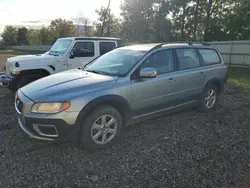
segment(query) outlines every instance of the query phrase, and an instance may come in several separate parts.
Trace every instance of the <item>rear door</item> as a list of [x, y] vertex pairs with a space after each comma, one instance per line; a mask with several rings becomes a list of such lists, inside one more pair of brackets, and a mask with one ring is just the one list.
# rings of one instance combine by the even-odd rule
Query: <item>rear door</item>
[[205, 73], [203, 68], [201, 65], [201, 59], [198, 54], [196, 49], [192, 48], [182, 48], [178, 49], [175, 49], [175, 53], [178, 64], [178, 71], [176, 71], [176, 80], [177, 84], [176, 93], [176, 98], [180, 99], [176, 102], [180, 104], [188, 103], [197, 100], [198, 97], [201, 93], [204, 87], [206, 80], [206, 73]]
[[94, 41], [76, 41], [72, 49], [72, 50], [74, 53], [74, 57], [68, 59], [68, 69], [71, 69], [80, 67], [85, 65], [99, 55], [96, 52], [96, 42]]

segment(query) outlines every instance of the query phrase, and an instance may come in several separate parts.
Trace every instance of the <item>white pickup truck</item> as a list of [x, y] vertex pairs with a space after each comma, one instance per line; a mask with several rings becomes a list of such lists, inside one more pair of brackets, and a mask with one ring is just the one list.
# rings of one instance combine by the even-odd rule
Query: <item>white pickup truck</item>
[[0, 83], [3, 87], [7, 87], [13, 92], [27, 84], [46, 76], [67, 70], [81, 67], [85, 65], [91, 61], [99, 56], [104, 54], [112, 50], [120, 45], [121, 40], [118, 38], [96, 37], [71, 37], [69, 38], [61, 38], [57, 40], [49, 51], [43, 54], [35, 55], [22, 55], [14, 57], [8, 58], [5, 67], [5, 72], [0, 75]]

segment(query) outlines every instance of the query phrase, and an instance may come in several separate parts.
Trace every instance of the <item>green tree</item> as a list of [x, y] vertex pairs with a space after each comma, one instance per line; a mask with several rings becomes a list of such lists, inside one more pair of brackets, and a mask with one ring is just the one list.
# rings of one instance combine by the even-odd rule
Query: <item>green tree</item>
[[28, 41], [27, 37], [28, 31], [29, 30], [25, 27], [21, 27], [23, 28], [19, 28], [17, 32], [17, 43], [20, 45], [28, 45], [29, 44]]
[[59, 18], [60, 19], [56, 19], [52, 21], [49, 27], [52, 35], [53, 41], [53, 42], [59, 38], [66, 37], [75, 36], [76, 31], [75, 26], [72, 21], [67, 20]]
[[237, 40], [249, 40], [250, 38], [250, 1], [246, 0], [240, 0], [232, 2], [231, 6], [231, 10], [225, 17], [224, 21], [225, 25], [225, 29], [230, 39]]
[[173, 40], [172, 24], [170, 18], [169, 20], [168, 16], [170, 12], [169, 6], [170, 8], [170, 2], [163, 0], [158, 1], [158, 3], [154, 4], [154, 17], [151, 19], [153, 19], [151, 31], [151, 34], [152, 42], [167, 41]]
[[129, 42], [148, 42], [167, 41], [171, 40], [172, 37], [173, 39], [172, 24], [169, 17], [170, 11], [170, 1], [162, 0], [124, 0], [122, 6], [122, 10], [121, 14], [123, 18], [122, 27], [122, 38]]
[[39, 34], [40, 32], [40, 30], [36, 29], [30, 29], [28, 33], [28, 41], [30, 45], [40, 45], [41, 43]]
[[152, 38], [151, 36], [153, 27], [154, 17], [154, 11], [153, 6], [155, 2], [152, 0], [125, 0], [122, 5], [121, 9], [122, 9], [121, 15], [123, 16], [123, 19], [122, 34], [126, 41], [143, 42], [150, 42]]
[[51, 45], [53, 42], [53, 40], [51, 32], [49, 28], [47, 27], [42, 27], [39, 31], [39, 32], [38, 36], [41, 44], [44, 45]]
[[[112, 14], [110, 8], [109, 10], [105, 9], [104, 7], [101, 7], [100, 10], [96, 10], [96, 12], [98, 16], [97, 22], [95, 24], [96, 29], [95, 31], [95, 35], [99, 36], [112, 37], [119, 37], [120, 35], [120, 31], [121, 25], [119, 19], [117, 18]], [[108, 15], [106, 16], [107, 13]], [[108, 13], [106, 12], [108, 11]]]
[[6, 26], [2, 34], [1, 35], [3, 42], [3, 44], [8, 46], [12, 45], [16, 45], [17, 43], [17, 28], [16, 28], [12, 26]]

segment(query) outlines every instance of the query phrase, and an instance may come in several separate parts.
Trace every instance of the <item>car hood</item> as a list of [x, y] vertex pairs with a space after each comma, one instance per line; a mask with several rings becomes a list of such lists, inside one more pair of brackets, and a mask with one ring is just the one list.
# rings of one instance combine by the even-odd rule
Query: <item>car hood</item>
[[45, 102], [62, 101], [69, 100], [72, 98], [92, 92], [103, 89], [111, 87], [116, 84], [117, 77], [114, 77], [105, 75], [101, 75], [84, 71], [81, 69], [75, 69], [66, 71], [56, 74], [40, 79], [25, 86], [21, 90], [25, 96], [36, 102]]
[[58, 60], [62, 57], [60, 56], [54, 56], [47, 54], [49, 53], [43, 53], [45, 54], [29, 55], [20, 55], [13, 57], [8, 58], [7, 60], [9, 63], [13, 63], [18, 62], [19, 64], [23, 64], [33, 62], [31, 63], [47, 62], [53, 62]]

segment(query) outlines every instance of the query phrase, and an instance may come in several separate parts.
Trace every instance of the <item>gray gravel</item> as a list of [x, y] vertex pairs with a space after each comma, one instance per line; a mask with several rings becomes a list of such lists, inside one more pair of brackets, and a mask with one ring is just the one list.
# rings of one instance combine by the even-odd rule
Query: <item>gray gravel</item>
[[44, 187], [150, 187], [175, 187], [182, 188], [237, 187], [241, 188], [250, 187], [250, 101], [249, 90], [235, 86], [227, 86], [226, 92], [221, 98], [219, 107], [216, 111], [206, 114], [199, 113], [195, 110], [188, 110], [130, 126], [125, 128], [124, 135], [122, 142], [109, 149], [92, 153], [85, 150], [75, 143], [57, 144], [37, 142], [28, 138], [18, 127], [13, 106], [13, 96], [6, 89], [0, 89], [0, 187]]

